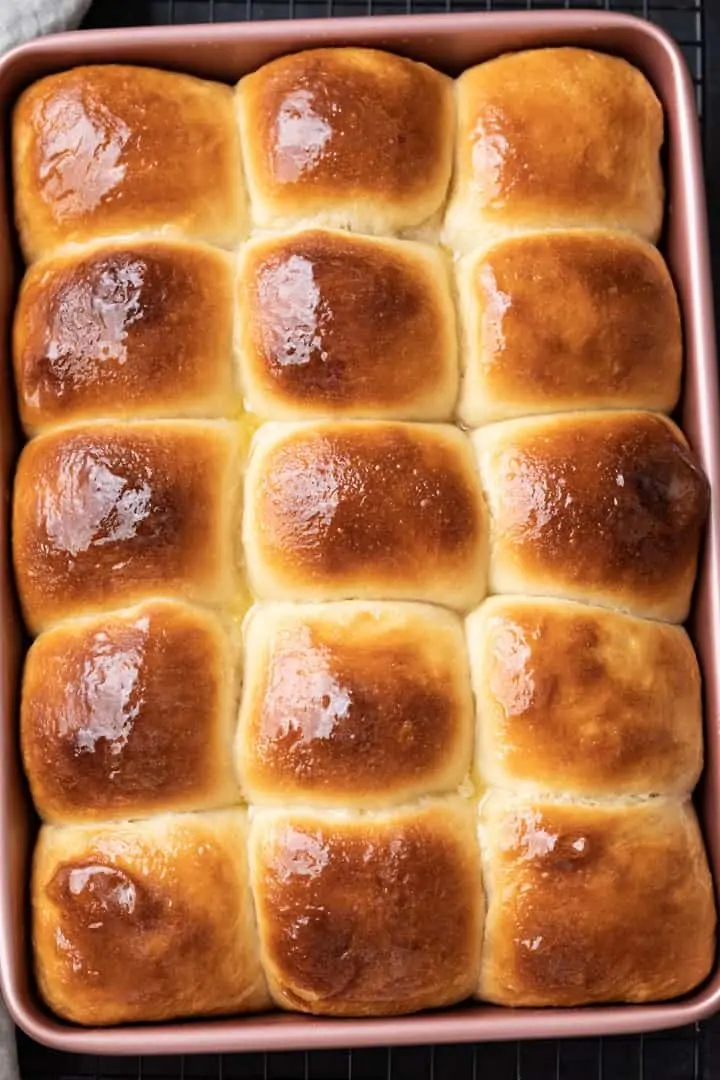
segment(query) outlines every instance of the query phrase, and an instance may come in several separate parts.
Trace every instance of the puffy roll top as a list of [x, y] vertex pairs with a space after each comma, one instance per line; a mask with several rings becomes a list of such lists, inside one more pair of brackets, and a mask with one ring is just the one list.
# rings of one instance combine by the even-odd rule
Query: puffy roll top
[[245, 166], [255, 227], [278, 229], [301, 223], [342, 227], [365, 233], [390, 234], [420, 226], [442, 209], [451, 170], [453, 127], [452, 82], [424, 64], [376, 50], [351, 47], [309, 50], [274, 60], [239, 82], [237, 96]]
[[484, 505], [468, 439], [452, 426], [347, 421], [300, 425], [265, 425], [256, 436], [246, 475], [244, 533], [246, 557], [251, 586], [260, 598], [320, 601], [347, 598], [426, 600], [457, 608], [470, 607], [482, 597], [485, 587], [486, 530]]
[[664, 190], [659, 154], [663, 139], [663, 109], [645, 76], [625, 60], [584, 49], [565, 47], [522, 51], [500, 57], [465, 71], [456, 82], [457, 129], [453, 188], [444, 227], [445, 241], [456, 250], [468, 251], [509, 230], [536, 228], [600, 227], [625, 229], [653, 242], [658, 238], [662, 221]]
[[249, 802], [369, 807], [400, 802], [419, 795], [456, 789], [469, 775], [474, 713], [461, 619], [440, 608], [420, 604], [346, 601], [319, 605], [268, 604], [255, 608], [246, 625], [244, 690], [237, 744], [237, 765]]
[[13, 158], [16, 217], [25, 258], [30, 262], [63, 244], [143, 231], [174, 232], [229, 248], [238, 243], [247, 228], [239, 139], [233, 107], [232, 91], [221, 84], [145, 67], [98, 65], [71, 69], [35, 82], [21, 97], [15, 109], [13, 127]]
[[250, 241], [241, 253], [238, 280], [240, 360], [244, 389], [250, 408], [262, 418], [284, 420], [331, 416], [380, 417], [420, 420], [449, 420], [454, 410], [458, 387], [456, 331], [448, 262], [438, 249], [410, 242], [357, 236], [337, 231], [314, 229]]
[[47, 426], [103, 417], [184, 416], [231, 416], [240, 406], [235, 397], [233, 370], [233, 260], [229, 255], [205, 245], [154, 240], [106, 242], [40, 261], [30, 268], [22, 284], [14, 322], [13, 355], [21, 416], [26, 429], [32, 433]]
[[595, 602], [645, 616], [680, 622], [688, 615], [701, 532], [708, 509], [708, 484], [678, 428], [666, 418], [648, 413], [628, 411], [600, 413], [582, 412], [506, 422], [483, 429], [473, 436], [492, 519], [490, 591], [548, 595]]

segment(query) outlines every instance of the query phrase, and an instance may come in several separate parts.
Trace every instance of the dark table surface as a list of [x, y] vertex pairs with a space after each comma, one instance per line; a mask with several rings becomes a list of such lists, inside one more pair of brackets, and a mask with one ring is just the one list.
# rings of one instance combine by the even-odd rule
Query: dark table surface
[[[720, 1080], [720, 1015], [706, 1023], [647, 1036], [516, 1043], [346, 1051], [155, 1058], [103, 1058], [66, 1055], [47, 1050], [18, 1033], [18, 1049], [23, 1080], [161, 1080], [293, 1080], [556, 1080]], [[566, 0], [562, 2], [539, 0], [95, 0], [84, 26], [99, 27], [336, 15], [389, 14], [415, 11], [582, 8], [621, 11], [645, 17], [667, 29], [681, 45], [696, 84], [703, 132], [711, 237], [716, 282], [720, 282], [720, 0]]]

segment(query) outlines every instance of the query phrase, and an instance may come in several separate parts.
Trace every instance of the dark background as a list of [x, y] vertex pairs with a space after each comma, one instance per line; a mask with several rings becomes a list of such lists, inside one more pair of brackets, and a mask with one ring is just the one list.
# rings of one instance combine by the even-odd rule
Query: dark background
[[[709, 1022], [648, 1036], [459, 1046], [379, 1049], [375, 1050], [152, 1058], [103, 1058], [65, 1055], [44, 1049], [17, 1033], [22, 1080], [111, 1080], [293, 1080], [556, 1080], [720, 1080], [720, 1015]], [[343, 15], [388, 14], [453, 10], [500, 10], [593, 8], [633, 13], [665, 27], [681, 45], [696, 86], [703, 132], [711, 237], [716, 282], [720, 282], [720, 0], [565, 0], [565, 4], [541, 0], [226, 0], [96, 0], [83, 26], [98, 27]]]

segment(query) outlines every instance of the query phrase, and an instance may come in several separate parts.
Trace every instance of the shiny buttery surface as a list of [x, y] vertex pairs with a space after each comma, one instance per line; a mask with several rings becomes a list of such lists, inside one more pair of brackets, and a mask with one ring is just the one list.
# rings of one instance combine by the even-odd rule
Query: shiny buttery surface
[[229, 759], [238, 690], [234, 650], [216, 617], [188, 606], [155, 600], [125, 613], [66, 623], [36, 639], [25, 663], [21, 708], [21, 737], [24, 763], [35, 805], [43, 818], [57, 823], [118, 817], [142, 817], [158, 812], [228, 805], [240, 800]]
[[291, 426], [267, 424], [257, 435], [247, 471], [244, 525], [245, 550], [250, 582], [257, 595], [264, 598], [321, 600], [358, 597], [427, 600], [461, 608], [477, 602], [484, 593], [485, 557], [484, 508], [467, 438], [455, 428], [444, 425], [409, 425], [387, 422], [347, 422]]
[[58, 1015], [82, 1024], [109, 1024], [258, 1010], [268, 1003], [259, 961], [246, 866], [246, 820], [242, 810], [204, 814], [160, 816], [139, 822], [89, 828], [45, 826], [41, 831], [35, 855], [32, 886], [33, 928], [37, 978], [46, 1000]]
[[451, 81], [435, 70], [402, 57], [367, 49], [313, 49], [274, 60], [239, 82], [238, 101], [245, 165], [254, 225], [277, 227], [316, 216], [319, 223], [339, 225], [366, 232], [390, 232], [420, 224], [440, 209], [445, 197], [451, 169], [453, 125]]
[[373, 239], [320, 229], [251, 242], [241, 254], [238, 289], [241, 367], [245, 389], [252, 411], [267, 419], [292, 419], [327, 414], [418, 419], [450, 419], [457, 393], [457, 369], [455, 319], [447, 265], [439, 250], [406, 242]]
[[511, 421], [484, 429], [474, 437], [493, 522], [493, 544], [490, 569], [491, 591], [539, 593], [600, 602], [639, 614], [679, 622], [687, 617], [701, 532], [708, 510], [708, 484], [678, 428], [665, 418], [648, 413], [627, 411], [557, 415], [534, 420]]
[[515, 52], [466, 70], [456, 82], [457, 130], [454, 187], [445, 224], [445, 238], [452, 248], [468, 251], [493, 230], [510, 227], [599, 226], [627, 229], [653, 241], [658, 238], [663, 212], [663, 182], [659, 154], [663, 138], [663, 109], [645, 76], [625, 60], [590, 50], [566, 47]]
[[679, 396], [682, 361], [680, 314], [673, 284], [661, 255], [651, 246], [627, 234], [591, 230], [572, 232], [551, 232], [507, 238], [480, 256], [469, 256], [460, 267], [459, 288], [465, 341], [463, 386], [459, 416], [472, 426], [495, 419], [558, 410], [612, 406], [672, 410]]
[[542, 599], [494, 597], [468, 619], [468, 644], [478, 711], [476, 768], [484, 783], [578, 796], [690, 794], [702, 767], [702, 725], [699, 668], [690, 640], [683, 629], [584, 605]]
[[[672, 235], [675, 265], [681, 269], [691, 328], [689, 374], [691, 403], [699, 380], [708, 391], [697, 415], [693, 403], [689, 411], [705, 460], [712, 460], [715, 437], [710, 422], [717, 402], [712, 375], [713, 350], [704, 240], [701, 227], [698, 157], [694, 128], [693, 101], [680, 79], [683, 72], [668, 41], [639, 23], [622, 23], [622, 16], [559, 13], [553, 24], [553, 14], [528, 13], [522, 30], [504, 14], [379, 20], [343, 20], [329, 30], [355, 40], [382, 40], [396, 48], [410, 48], [439, 64], [453, 57], [462, 64], [489, 49], [498, 51], [518, 46], [518, 31], [526, 42], [541, 42], [545, 34], [590, 38], [603, 47], [630, 51], [653, 72], [672, 111], [674, 127], [670, 143], [674, 182]], [[633, 1024], [658, 1025], [699, 1018], [711, 1008], [718, 993], [716, 981], [687, 1001], [664, 1007], [516, 1014], [478, 1008], [405, 1020], [344, 1025], [341, 1035], [336, 1024], [322, 1021], [278, 1023], [277, 1018], [156, 1028], [140, 1027], [118, 1033], [84, 1032], [60, 1025], [42, 1013], [27, 986], [24, 950], [12, 948], [22, 935], [21, 917], [6, 907], [5, 939], [10, 957], [5, 973], [5, 986], [26, 1026], [60, 1046], [90, 1052], [140, 1053], [150, 1049], [191, 1052], [211, 1042], [218, 1049], [314, 1048], [338, 1043], [373, 1044], [419, 1039], [425, 1041], [532, 1036], [633, 1030]], [[252, 64], [272, 50], [288, 50], [299, 46], [297, 27], [286, 25], [210, 28], [198, 43], [195, 28], [179, 29], [175, 37], [142, 38], [76, 35], [71, 47], [81, 55], [95, 49], [107, 58], [120, 46], [156, 62], [198, 63], [209, 74], [231, 71], [241, 54]], [[71, 45], [68, 38], [61, 44], [41, 43], [22, 55], [13, 77], [21, 70], [26, 78], [29, 66], [54, 63]], [[20, 857], [8, 865], [8, 896], [20, 887]], [[713, 614], [712, 569], [702, 588], [703, 612]], [[6, 838], [11, 842], [21, 832], [20, 805], [10, 794], [14, 826]], [[314, 41], [329, 31], [321, 21], [302, 29]], [[708, 657], [712, 652], [711, 635], [700, 635]], [[12, 790], [15, 781], [11, 765], [5, 777]], [[711, 685], [714, 665], [707, 666]], [[24, 835], [14, 851], [24, 847]]]
[[291, 801], [342, 806], [374, 806], [458, 787], [469, 773], [474, 713], [462, 626], [458, 617], [438, 608], [413, 604], [340, 602], [321, 606], [264, 605], [253, 613], [246, 628], [244, 689], [237, 749], [238, 769], [248, 801], [284, 804]]
[[14, 321], [13, 346], [15, 373], [22, 421], [30, 432], [50, 424], [104, 416], [220, 415], [233, 411], [232, 324], [232, 262], [229, 256], [205, 246], [152, 241], [113, 242], [37, 263], [28, 272], [22, 284]]
[[486, 885], [489, 901], [480, 992], [485, 999], [506, 1005], [567, 1006], [595, 1002], [660, 1000], [678, 996], [696, 986], [710, 971], [715, 951], [715, 913], [712, 884], [694, 811], [689, 803], [660, 800], [640, 804], [578, 805], [520, 802], [494, 795], [484, 806], [481, 817], [481, 843], [485, 849]]
[[159, 421], [128, 425], [103, 423], [54, 432], [27, 443], [17, 466], [13, 510], [13, 549], [18, 589], [28, 625], [34, 633], [62, 617], [129, 604], [148, 595], [180, 596], [212, 602], [231, 599], [235, 583], [233, 544], [239, 467], [235, 430], [229, 423], [204, 421]]
[[13, 119], [13, 156], [16, 218], [24, 254], [30, 262], [62, 243], [146, 229], [176, 230], [229, 248], [239, 242], [246, 225], [239, 142], [229, 87], [167, 71], [110, 64], [75, 68], [37, 81], [19, 99]]
[[480, 954], [483, 902], [473, 807], [468, 800], [450, 799], [421, 806], [405, 807], [376, 816], [348, 817], [309, 812], [257, 812], [252, 825], [250, 859], [263, 961], [271, 991], [277, 1003], [290, 1008], [333, 1015], [399, 1014], [461, 1001], [475, 986]]

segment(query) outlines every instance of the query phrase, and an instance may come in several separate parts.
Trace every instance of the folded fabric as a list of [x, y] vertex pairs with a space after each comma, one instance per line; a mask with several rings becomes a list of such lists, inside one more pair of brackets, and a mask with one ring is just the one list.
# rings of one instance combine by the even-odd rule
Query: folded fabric
[[0, 0], [0, 54], [15, 46], [39, 36], [77, 27], [90, 6], [90, 0]]

